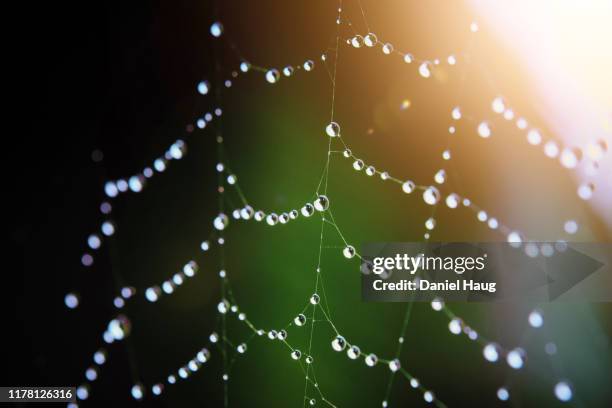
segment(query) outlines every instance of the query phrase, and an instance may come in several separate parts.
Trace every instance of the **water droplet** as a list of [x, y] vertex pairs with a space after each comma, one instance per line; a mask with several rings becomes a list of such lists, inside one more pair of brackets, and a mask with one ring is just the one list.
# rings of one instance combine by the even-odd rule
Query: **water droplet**
[[271, 226], [273, 226], [277, 224], [279, 219], [278, 215], [276, 213], [272, 213], [268, 215], [267, 214], [266, 220], [267, 224]]
[[347, 245], [343, 250], [343, 256], [349, 259], [353, 258], [355, 256], [356, 252], [354, 247], [350, 245]]
[[197, 90], [200, 94], [204, 95], [208, 94], [208, 93], [210, 89], [210, 84], [209, 82], [204, 80], [205, 81], [200, 81], [197, 86]]
[[355, 48], [360, 48], [364, 43], [364, 38], [360, 35], [355, 35], [351, 40], [351, 45]]
[[440, 311], [443, 309], [444, 305], [444, 301], [440, 298], [436, 297], [431, 302], [431, 306], [434, 311]]
[[578, 230], [579, 227], [577, 222], [574, 220], [569, 220], [564, 223], [564, 231], [568, 234], [575, 234]]
[[307, 320], [305, 315], [303, 314], [299, 314], [299, 315], [295, 317], [294, 322], [297, 326], [304, 326]]
[[434, 396], [433, 392], [429, 391], [425, 391], [423, 395], [424, 400], [428, 403], [429, 403], [433, 402], [435, 397]]
[[280, 78], [280, 74], [278, 70], [276, 69], [271, 69], [266, 72], [265, 77], [266, 81], [273, 84], [277, 82]]
[[500, 114], [504, 112], [505, 108], [505, 103], [503, 97], [499, 96], [493, 100], [492, 105], [492, 110], [496, 113]]
[[393, 44], [387, 43], [383, 45], [383, 53], [387, 54], [387, 55], [392, 53], [394, 50]]
[[291, 66], [287, 66], [283, 68], [283, 73], [286, 77], [290, 77], [294, 72], [294, 68]]
[[303, 67], [305, 71], [312, 71], [314, 68], [314, 63], [312, 60], [308, 60], [304, 62]]
[[346, 341], [343, 336], [339, 335], [337, 335], [332, 341], [332, 347], [335, 351], [339, 352], [343, 351], [346, 347]]
[[409, 64], [413, 62], [414, 60], [414, 58], [412, 54], [408, 53], [404, 55], [403, 59], [405, 63]]
[[560, 381], [555, 385], [554, 389], [554, 393], [557, 399], [561, 401], [566, 402], [571, 400], [573, 396], [573, 391], [571, 385], [566, 381]]
[[591, 183], [583, 183], [578, 187], [577, 192], [578, 195], [581, 199], [586, 200], [590, 200], [592, 197], [594, 192], [595, 186]]
[[564, 148], [561, 153], [560, 160], [562, 166], [567, 168], [572, 169], [576, 167], [580, 161], [582, 157], [582, 153], [580, 149], [574, 148]]
[[70, 309], [74, 309], [78, 307], [79, 303], [79, 296], [75, 293], [69, 293], [65, 295], [64, 301], [65, 305]]
[[229, 311], [230, 305], [228, 301], [224, 299], [222, 301], [218, 303], [217, 308], [219, 313], [221, 314], [225, 314]]
[[528, 132], [527, 136], [527, 140], [529, 144], [534, 145], [538, 145], [541, 143], [542, 139], [541, 133], [536, 129], [530, 129]]
[[378, 357], [374, 354], [370, 354], [366, 356], [365, 361], [366, 365], [370, 367], [372, 367], [376, 365], [378, 361]]
[[335, 122], [331, 122], [327, 125], [326, 130], [326, 134], [331, 137], [336, 137], [340, 135], [340, 125]]
[[313, 205], [309, 203], [307, 203], [302, 207], [301, 212], [304, 217], [309, 217], [313, 215], [314, 211], [315, 210]]
[[537, 328], [542, 327], [542, 326], [544, 322], [542, 314], [539, 310], [535, 310], [530, 313], [528, 317], [528, 321], [531, 327]]
[[439, 184], [443, 184], [446, 180], [446, 173], [444, 169], [440, 169], [435, 175], [434, 177], [434, 181]]
[[237, 352], [241, 354], [243, 354], [245, 353], [247, 349], [247, 345], [244, 343], [242, 343], [237, 346]]
[[437, 188], [433, 186], [428, 186], [423, 193], [423, 199], [426, 204], [430, 205], [434, 205], [438, 203], [440, 199], [440, 194]]
[[399, 360], [398, 359], [394, 359], [388, 363], [388, 366], [391, 371], [394, 372], [398, 371], [401, 367], [401, 364]]
[[353, 168], [357, 171], [359, 171], [363, 169], [365, 165], [363, 161], [364, 160], [358, 159], [353, 162]]
[[130, 334], [131, 328], [131, 324], [129, 319], [124, 315], [120, 315], [109, 322], [107, 330], [110, 334], [114, 340], [122, 340]]
[[491, 129], [489, 123], [485, 121], [486, 122], [481, 122], [478, 126], [477, 131], [479, 136], [483, 138], [489, 138], [491, 135]]
[[221, 36], [223, 32], [223, 25], [219, 22], [214, 22], [210, 27], [210, 32], [212, 36], [217, 38]]
[[365, 171], [366, 175], [371, 176], [372, 176], [377, 173], [376, 172], [375, 167], [370, 165], [370, 166], [367, 167]]
[[297, 360], [299, 360], [300, 359], [302, 355], [301, 351], [296, 349], [291, 352], [291, 355], [292, 359]]
[[521, 369], [524, 363], [525, 353], [523, 349], [519, 348], [515, 348], [508, 353], [506, 357], [506, 360], [509, 366], [514, 369]]
[[372, 47], [376, 45], [378, 41], [377, 36], [373, 33], [369, 33], [365, 36], [364, 40], [364, 44], [368, 47]]
[[554, 158], [558, 156], [560, 151], [559, 147], [558, 147], [557, 143], [551, 140], [547, 142], [544, 146], [544, 152], [546, 156], [550, 158]]
[[415, 188], [415, 183], [411, 181], [405, 181], [402, 185], [402, 189], [405, 193], [409, 194], [413, 192]]
[[509, 393], [507, 389], [503, 387], [497, 390], [497, 396], [499, 400], [503, 401], [507, 401], [509, 398]]
[[451, 111], [451, 116], [454, 120], [458, 120], [461, 119], [462, 115], [460, 107], [456, 106], [458, 107], [453, 108], [452, 113]]
[[421, 63], [418, 70], [420, 75], [425, 78], [429, 78], [431, 76], [431, 72], [430, 68], [431, 66], [430, 62], [426, 62], [428, 61]]
[[347, 350], [347, 356], [351, 359], [356, 359], [361, 355], [361, 351], [359, 347], [354, 345]]
[[432, 230], [435, 228], [436, 224], [436, 222], [434, 218], [430, 217], [430, 218], [426, 220], [425, 225], [425, 226], [428, 230]]
[[317, 211], [322, 212], [328, 209], [330, 204], [328, 197], [324, 195], [320, 195], [315, 201], [314, 203], [314, 207]]
[[224, 213], [220, 213], [214, 220], [213, 224], [216, 230], [224, 230], [227, 226], [229, 222], [228, 218]]
[[448, 326], [451, 333], [457, 335], [461, 333], [463, 328], [463, 322], [460, 318], [454, 317], [456, 318], [451, 319]]
[[313, 305], [315, 305], [319, 304], [320, 300], [320, 299], [319, 295], [315, 293], [315, 294], [312, 295], [310, 299], [310, 303]]
[[499, 356], [499, 352], [500, 348], [498, 344], [494, 343], [488, 343], [483, 349], [483, 355], [486, 360], [490, 362], [495, 362], [498, 360]]

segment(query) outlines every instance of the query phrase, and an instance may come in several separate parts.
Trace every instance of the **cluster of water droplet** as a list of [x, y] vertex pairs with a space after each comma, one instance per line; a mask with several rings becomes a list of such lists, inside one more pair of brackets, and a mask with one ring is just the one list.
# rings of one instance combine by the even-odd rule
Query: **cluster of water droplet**
[[169, 295], [173, 293], [177, 287], [182, 285], [188, 278], [192, 278], [197, 272], [199, 268], [195, 261], [190, 261], [183, 266], [182, 270], [174, 274], [171, 278], [166, 280], [160, 285], [151, 286], [145, 290], [145, 297], [150, 302], [156, 302], [163, 293]]

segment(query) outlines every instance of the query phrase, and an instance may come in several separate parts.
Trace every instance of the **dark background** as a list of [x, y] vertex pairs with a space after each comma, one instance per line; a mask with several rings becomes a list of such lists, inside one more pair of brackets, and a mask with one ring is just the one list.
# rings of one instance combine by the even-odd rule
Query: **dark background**
[[[217, 209], [214, 129], [187, 134], [185, 125], [215, 106], [214, 98], [196, 95], [195, 86], [203, 78], [219, 84], [240, 62], [230, 44], [247, 60], [269, 68], [301, 63], [308, 58], [315, 61], [316, 71], [269, 86], [258, 73], [241, 76], [223, 96], [223, 132], [230, 158], [248, 198], [265, 209], [283, 210], [297, 208], [310, 198], [322, 170], [327, 143], [321, 131], [329, 120], [330, 85], [319, 55], [333, 46], [336, 6], [330, 2], [229, 2], [215, 8], [206, 2], [108, 2], [28, 3], [15, 12], [19, 27], [10, 35], [10, 65], [18, 71], [4, 79], [18, 91], [6, 99], [19, 113], [6, 119], [17, 129], [5, 135], [8, 188], [9, 257], [18, 263], [4, 272], [18, 281], [5, 290], [14, 296], [16, 322], [6, 326], [5, 337], [11, 341], [3, 371], [5, 385], [79, 385], [108, 321], [116, 314], [111, 302], [123, 283], [141, 288], [160, 282], [197, 254], [199, 242], [208, 236]], [[527, 338], [534, 356], [528, 373], [510, 373], [503, 363], [492, 367], [482, 359], [480, 346], [448, 333], [446, 319], [425, 304], [416, 304], [403, 357], [408, 367], [448, 405], [494, 405], [497, 386], [512, 384], [512, 399], [518, 406], [553, 405], [552, 386], [559, 375], [573, 379], [584, 406], [602, 406], [610, 396], [605, 385], [609, 370], [609, 305], [547, 305], [547, 332], [524, 335], [526, 316], [532, 305], [491, 306], [457, 305], [458, 312], [489, 337], [511, 346]], [[514, 85], [524, 80], [522, 69], [503, 50], [489, 57], [497, 45], [486, 36], [472, 54], [496, 75], [500, 90], [489, 90], [474, 73], [462, 84], [455, 72], [428, 82], [419, 78], [414, 65], [410, 69], [378, 51], [340, 47], [336, 115], [353, 150], [401, 177], [428, 180], [441, 163], [440, 152], [445, 143], [450, 109], [462, 98], [477, 118], [488, 115], [488, 102], [497, 91], [513, 96], [514, 104], [535, 118], [530, 100]], [[126, 342], [109, 346], [111, 355], [84, 406], [136, 406], [128, 392], [137, 379], [148, 385], [161, 380], [192, 358], [215, 327], [215, 306], [218, 301], [217, 259], [196, 255], [204, 268], [191, 284], [153, 306], [138, 298], [126, 310], [135, 328]], [[589, 210], [572, 199], [573, 182], [553, 165], [538, 161], [535, 154], [505, 138], [494, 144], [466, 138], [456, 149], [462, 189], [538, 239], [550, 239], [560, 216], [579, 213], [591, 238], [606, 240], [609, 235]], [[281, 327], [295, 316], [310, 295], [318, 245], [318, 223], [301, 223], [295, 229], [265, 230], [254, 224], [228, 231], [229, 269], [237, 295], [251, 318], [264, 329]], [[398, 188], [358, 176], [339, 157], [332, 167], [330, 190], [338, 223], [353, 242], [421, 240], [428, 211], [419, 200], [406, 199]], [[427, 57], [467, 49], [470, 12], [462, 5], [363, 2], [373, 31], [402, 48]], [[335, 321], [345, 328], [348, 338], [384, 357], [394, 351], [404, 309], [402, 305], [360, 304], [355, 264], [347, 266], [338, 251], [325, 251], [323, 266], [330, 271], [326, 283]], [[300, 406], [303, 392], [303, 375], [280, 346], [256, 339], [230, 376], [230, 406]], [[340, 406], [380, 406], [389, 374], [382, 366], [370, 371], [330, 352], [331, 329], [316, 330], [315, 351], [319, 381], [329, 399]], [[103, 181], [139, 172], [179, 137], [189, 141], [187, 157], [153, 179], [142, 194], [118, 198], [112, 211], [119, 233], [104, 246], [93, 267], [85, 270], [79, 263], [87, 235], [99, 227]], [[220, 360], [213, 358], [210, 365], [157, 400], [146, 398], [146, 406], [221, 406]], [[447, 210], [440, 213], [435, 237], [441, 240], [497, 239], [466, 212], [456, 217]], [[522, 183], [524, 197], [537, 190], [549, 202], [563, 202], [553, 211], [539, 201], [506, 199], [507, 170]], [[396, 379], [390, 400], [394, 405], [423, 402], [404, 380]], [[78, 310], [66, 310], [62, 299], [67, 291], [78, 291], [83, 299]], [[561, 354], [553, 363], [541, 353], [544, 342], [555, 339]], [[357, 31], [366, 34], [359, 11], [351, 1], [345, 8]], [[224, 39], [212, 39], [207, 30], [217, 17], [225, 25]], [[249, 334], [241, 325], [229, 329], [237, 340]], [[413, 105], [405, 115], [397, 107], [407, 97]], [[91, 160], [96, 148], [105, 155], [101, 163]], [[300, 345], [303, 333], [290, 333]]]

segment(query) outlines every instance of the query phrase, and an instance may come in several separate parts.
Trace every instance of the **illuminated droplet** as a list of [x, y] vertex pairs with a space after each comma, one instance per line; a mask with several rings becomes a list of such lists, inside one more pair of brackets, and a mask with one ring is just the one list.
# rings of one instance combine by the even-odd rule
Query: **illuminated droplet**
[[369, 33], [365, 36], [364, 40], [364, 44], [368, 47], [372, 47], [376, 45], [378, 41], [377, 36], [373, 33]]
[[591, 183], [583, 183], [578, 187], [577, 192], [578, 196], [583, 200], [590, 200], [592, 197], [594, 192], [595, 186]]
[[414, 58], [412, 54], [408, 53], [404, 55], [403, 59], [405, 63], [409, 64], [413, 62], [414, 60]]
[[406, 182], [402, 183], [402, 189], [405, 193], [409, 194], [413, 192], [415, 188], [415, 183], [411, 181], [404, 181]]
[[309, 217], [313, 215], [314, 211], [315, 210], [313, 205], [309, 203], [307, 203], [302, 207], [301, 212], [304, 217]]
[[555, 385], [554, 389], [554, 393], [557, 399], [563, 402], [566, 402], [571, 400], [573, 396], [573, 391], [571, 385], [566, 381], [560, 381]]
[[291, 358], [295, 360], [299, 360], [301, 358], [302, 354], [300, 350], [299, 350], [296, 349], [291, 352]]
[[210, 89], [210, 83], [207, 81], [200, 81], [197, 86], [197, 90], [200, 94], [204, 95], [208, 94], [208, 93]]
[[489, 138], [491, 135], [491, 130], [490, 125], [486, 122], [481, 122], [478, 126], [477, 131], [480, 137], [485, 138]]
[[340, 135], [340, 126], [338, 123], [334, 122], [330, 122], [326, 127], [326, 134], [331, 137], [336, 137]]
[[230, 307], [230, 305], [228, 301], [224, 299], [222, 301], [218, 303], [217, 308], [218, 312], [221, 314], [225, 314], [229, 311]]
[[294, 318], [294, 323], [298, 326], [302, 326], [306, 323], [307, 319], [305, 315], [304, 314], [300, 314]]
[[542, 326], [544, 322], [542, 314], [539, 310], [534, 310], [529, 314], [528, 319], [528, 321], [531, 327], [538, 328], [542, 327]]
[[351, 359], [356, 359], [361, 355], [361, 351], [359, 347], [354, 345], [353, 344], [347, 351], [347, 356]]
[[522, 368], [524, 364], [525, 354], [524, 350], [520, 348], [515, 348], [508, 353], [506, 357], [506, 360], [509, 366], [514, 369], [518, 369]]
[[572, 169], [576, 167], [580, 161], [582, 157], [582, 151], [576, 148], [573, 149], [569, 148], [564, 148], [561, 153], [560, 157], [560, 161], [563, 167], [567, 168]]
[[507, 401], [509, 398], [509, 394], [508, 390], [504, 387], [502, 387], [497, 390], [497, 396], [499, 400], [503, 401]]
[[277, 82], [280, 78], [280, 74], [278, 70], [276, 69], [271, 69], [267, 71], [265, 75], [266, 81], [273, 84]]
[[343, 249], [343, 253], [344, 257], [350, 259], [354, 257], [356, 253], [354, 246], [348, 245]]
[[425, 391], [423, 395], [424, 400], [428, 403], [430, 403], [434, 401], [435, 397], [433, 393], [434, 392], [429, 391]]
[[244, 343], [242, 343], [238, 345], [236, 350], [237, 350], [238, 353], [243, 354], [245, 353], [247, 349], [247, 345]]
[[364, 160], [358, 159], [353, 162], [353, 168], [357, 171], [361, 171], [364, 167], [365, 165], [363, 161]]
[[534, 145], [538, 145], [541, 143], [542, 139], [541, 133], [536, 129], [530, 129], [528, 132], [527, 136], [527, 140], [529, 144]]
[[432, 230], [434, 229], [436, 225], [436, 221], [434, 218], [430, 217], [430, 218], [426, 220], [425, 225], [425, 226], [428, 230]]
[[70, 309], [74, 309], [78, 307], [79, 303], [79, 296], [75, 293], [69, 293], [65, 295], [64, 301], [65, 305]]
[[550, 158], [554, 158], [558, 156], [560, 151], [559, 147], [558, 147], [557, 143], [551, 140], [547, 142], [544, 146], [544, 152], [546, 156]]
[[495, 343], [488, 343], [483, 349], [483, 355], [486, 360], [490, 362], [496, 362], [499, 358], [499, 354], [500, 346]]
[[569, 220], [564, 223], [564, 231], [568, 234], [575, 234], [578, 230], [578, 223], [574, 220]]
[[211, 25], [210, 30], [211, 35], [212, 35], [217, 38], [221, 36], [223, 32], [223, 25], [219, 22], [215, 22]]
[[492, 110], [496, 113], [500, 114], [504, 112], [505, 108], [505, 104], [503, 99], [500, 95], [493, 100], [492, 105]]
[[332, 347], [335, 351], [339, 352], [343, 351], [346, 347], [346, 341], [343, 336], [339, 335], [337, 335], [332, 341]]
[[283, 68], [283, 75], [287, 76], [285, 77], [290, 77], [294, 72], [294, 68], [291, 66], [287, 66]]
[[107, 330], [110, 334], [114, 340], [122, 340], [130, 334], [131, 328], [131, 324], [128, 318], [124, 315], [119, 315], [114, 319], [110, 321], [108, 325]]
[[214, 220], [213, 224], [216, 230], [224, 230], [227, 226], [229, 222], [228, 218], [224, 213], [220, 213]]
[[383, 53], [387, 54], [391, 54], [394, 50], [393, 44], [387, 43], [383, 45]]
[[370, 354], [366, 356], [365, 361], [366, 365], [370, 367], [372, 367], [376, 365], [378, 361], [378, 357], [374, 354]]
[[143, 388], [142, 384], [135, 384], [131, 389], [131, 394], [133, 398], [137, 400], [141, 400], [144, 396], [144, 386]]
[[310, 298], [310, 303], [313, 305], [315, 305], [319, 303], [320, 302], [320, 298], [318, 294], [314, 293]]
[[431, 71], [430, 69], [431, 65], [429, 62], [425, 61], [426, 62], [421, 63], [418, 70], [420, 75], [425, 78], [429, 78], [431, 75]]
[[437, 188], [433, 186], [428, 186], [423, 193], [423, 199], [426, 204], [430, 205], [434, 205], [438, 203], [440, 199], [440, 194]]
[[279, 220], [279, 218], [277, 214], [275, 213], [270, 213], [270, 214], [266, 216], [266, 223], [271, 226], [273, 226], [277, 224]]
[[364, 38], [360, 35], [355, 35], [351, 40], [351, 45], [355, 48], [360, 48], [364, 43]]
[[463, 328], [463, 321], [456, 317], [452, 319], [451, 319], [448, 326], [450, 332], [453, 334], [457, 335], [461, 333]]
[[398, 371], [401, 367], [401, 364], [399, 360], [398, 359], [394, 359], [388, 363], [388, 366], [391, 371], [394, 372]]
[[328, 198], [324, 195], [320, 195], [315, 201], [314, 203], [314, 207], [317, 211], [321, 212], [326, 211], [329, 207], [330, 203]]
[[311, 60], [306, 60], [308, 61], [304, 62], [303, 67], [305, 71], [312, 71], [314, 68], [314, 62]]
[[368, 166], [365, 171], [366, 175], [370, 176], [374, 176], [372, 175], [376, 174], [376, 171], [374, 166]]
[[431, 302], [431, 306], [434, 311], [440, 311], [443, 309], [444, 305], [444, 301], [440, 298], [434, 298]]
[[251, 66], [251, 64], [245, 61], [244, 61], [240, 63], [240, 71], [242, 71], [244, 73], [248, 72], [250, 70]]
[[451, 115], [454, 120], [458, 120], [461, 119], [462, 115], [460, 107], [456, 106], [458, 107], [453, 108]]
[[443, 184], [446, 180], [446, 173], [444, 169], [440, 169], [434, 176], [434, 181], [439, 184]]

